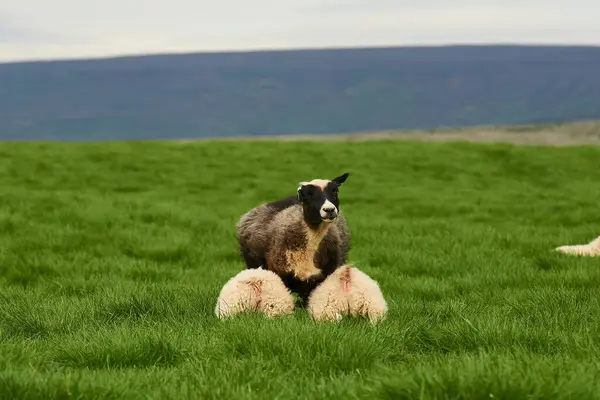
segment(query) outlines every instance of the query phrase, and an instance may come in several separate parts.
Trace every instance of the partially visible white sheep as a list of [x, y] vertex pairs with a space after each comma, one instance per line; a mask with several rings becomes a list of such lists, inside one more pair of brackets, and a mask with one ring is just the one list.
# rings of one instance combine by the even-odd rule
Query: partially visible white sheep
[[581, 245], [569, 245], [561, 246], [555, 249], [555, 250], [563, 253], [572, 255], [593, 256], [600, 256], [600, 236], [587, 244]]
[[245, 311], [254, 311], [265, 314], [267, 317], [272, 318], [281, 315], [292, 314], [294, 311], [294, 300], [292, 295], [278, 276], [273, 272], [260, 268], [243, 270], [227, 282], [221, 290], [215, 309], [215, 313], [219, 319], [230, 317]]
[[317, 321], [340, 321], [344, 315], [367, 317], [374, 324], [383, 319], [387, 313], [388, 307], [377, 282], [356, 268], [346, 264], [336, 270], [314, 289], [309, 298], [307, 309], [310, 315]]

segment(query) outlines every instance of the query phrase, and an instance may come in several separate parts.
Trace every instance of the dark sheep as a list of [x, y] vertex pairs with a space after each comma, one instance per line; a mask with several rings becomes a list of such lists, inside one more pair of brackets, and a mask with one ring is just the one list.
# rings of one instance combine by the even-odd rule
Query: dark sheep
[[249, 211], [240, 218], [236, 226], [240, 251], [247, 269], [263, 268], [275, 272], [282, 280], [289, 290], [298, 294], [305, 306], [309, 295], [314, 288], [339, 267], [345, 264], [350, 247], [350, 234], [345, 218], [340, 214], [339, 188], [348, 178], [349, 172], [331, 180], [315, 179], [309, 182], [301, 182], [296, 196], [291, 196], [274, 202], [263, 204]]

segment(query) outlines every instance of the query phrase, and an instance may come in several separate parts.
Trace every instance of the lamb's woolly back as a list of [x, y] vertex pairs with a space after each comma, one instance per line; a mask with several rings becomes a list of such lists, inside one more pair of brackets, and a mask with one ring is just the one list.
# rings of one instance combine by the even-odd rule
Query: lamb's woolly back
[[600, 256], [600, 236], [587, 244], [581, 245], [567, 245], [556, 248], [556, 251], [571, 255], [592, 256]]
[[279, 277], [273, 272], [260, 268], [256, 269], [249, 269], [243, 270], [227, 282], [221, 290], [215, 309], [215, 314], [220, 318], [230, 317], [245, 311], [253, 311], [262, 313], [269, 317], [274, 317], [280, 315], [291, 314], [294, 310], [294, 299]]
[[313, 318], [318, 321], [340, 321], [344, 315], [359, 316], [367, 318], [373, 323], [381, 321], [387, 313], [388, 307], [377, 282], [358, 269], [349, 265], [345, 265], [334, 272], [311, 293], [308, 303], [308, 311]]
[[278, 211], [268, 205], [262, 205], [253, 209], [242, 215], [236, 225], [236, 232], [240, 246], [240, 250], [248, 268], [266, 267], [264, 264], [264, 255], [269, 243], [269, 229], [270, 223]]

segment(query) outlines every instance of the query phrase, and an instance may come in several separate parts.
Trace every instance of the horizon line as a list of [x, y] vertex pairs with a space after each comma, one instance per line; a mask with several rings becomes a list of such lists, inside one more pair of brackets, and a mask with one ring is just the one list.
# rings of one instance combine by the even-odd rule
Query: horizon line
[[0, 60], [0, 65], [46, 63], [101, 61], [115, 60], [132, 58], [161, 57], [195, 55], [214, 55], [275, 53], [298, 52], [325, 51], [370, 50], [434, 48], [483, 47], [534, 47], [547, 48], [551, 47], [558, 48], [591, 48], [600, 49], [600, 44], [566, 43], [555, 42], [557, 43], [513, 42], [466, 42], [462, 43], [441, 43], [393, 45], [377, 45], [315, 46], [281, 47], [276, 46], [241, 49], [201, 50], [171, 51], [164, 51], [132, 53], [118, 53], [93, 56], [81, 56], [73, 57], [65, 56], [53, 57], [27, 58], [4, 61]]

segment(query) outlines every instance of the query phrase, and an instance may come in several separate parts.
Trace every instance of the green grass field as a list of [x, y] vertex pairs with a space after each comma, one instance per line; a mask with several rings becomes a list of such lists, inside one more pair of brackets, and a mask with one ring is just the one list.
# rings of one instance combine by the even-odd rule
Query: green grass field
[[[118, 398], [123, 399], [304, 399], [312, 398], [459, 399], [600, 399], [600, 264], [597, 259], [568, 257], [551, 251], [559, 245], [586, 243], [600, 234], [600, 147], [549, 148], [459, 143], [418, 143], [394, 141], [357, 143], [243, 142], [80, 144], [0, 144], [0, 399]], [[339, 195], [354, 238], [350, 261], [379, 282], [390, 307], [388, 318], [378, 327], [359, 320], [347, 320], [338, 325], [313, 323], [304, 311], [273, 321], [252, 314], [222, 322], [213, 315], [220, 287], [243, 267], [235, 242], [234, 225], [240, 215], [255, 205], [295, 193], [298, 181], [319, 177], [332, 178], [348, 170], [351, 174]]]

